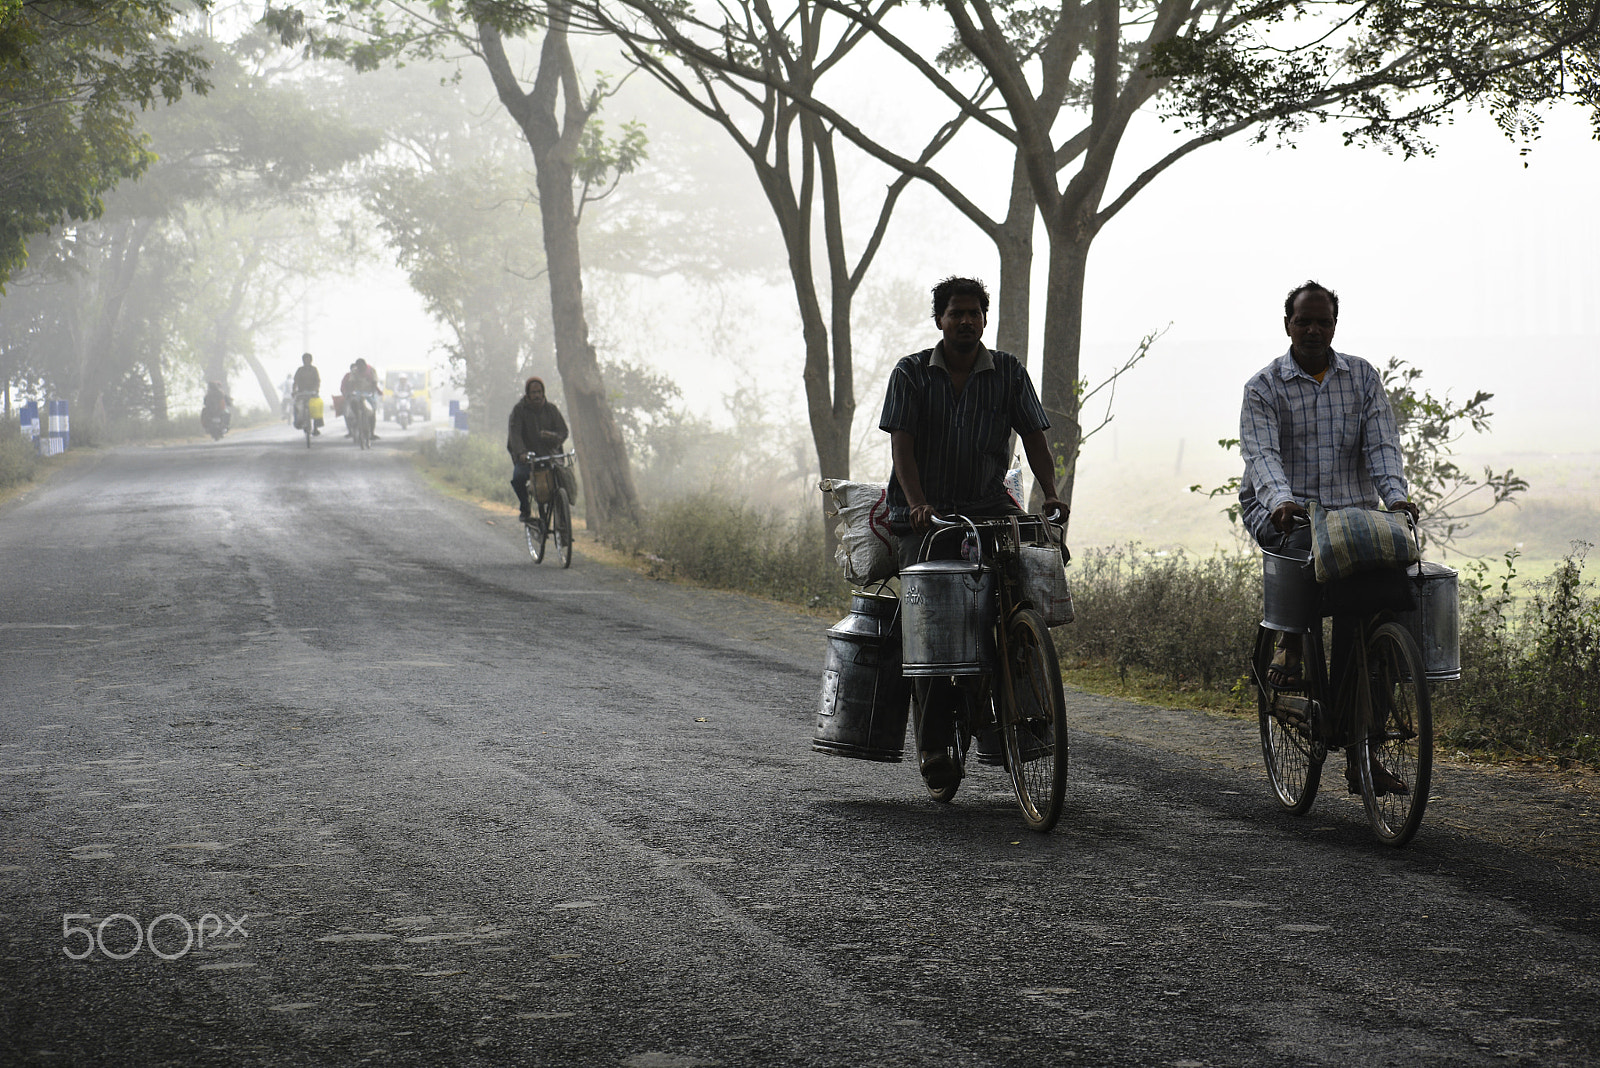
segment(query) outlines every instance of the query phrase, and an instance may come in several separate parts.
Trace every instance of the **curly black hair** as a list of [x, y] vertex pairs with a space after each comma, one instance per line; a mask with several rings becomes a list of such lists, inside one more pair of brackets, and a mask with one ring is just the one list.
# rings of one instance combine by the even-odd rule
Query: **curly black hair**
[[951, 298], [958, 295], [976, 297], [979, 301], [982, 312], [987, 316], [990, 303], [989, 293], [982, 281], [971, 278], [952, 276], [942, 280], [932, 289], [933, 307], [933, 317], [936, 323], [942, 315]]
[[1300, 294], [1310, 291], [1319, 291], [1325, 293], [1329, 299], [1332, 306], [1334, 321], [1338, 319], [1339, 305], [1339, 299], [1337, 293], [1313, 280], [1309, 280], [1290, 291], [1285, 301], [1285, 319], [1292, 318], [1293, 314], [1294, 303]]

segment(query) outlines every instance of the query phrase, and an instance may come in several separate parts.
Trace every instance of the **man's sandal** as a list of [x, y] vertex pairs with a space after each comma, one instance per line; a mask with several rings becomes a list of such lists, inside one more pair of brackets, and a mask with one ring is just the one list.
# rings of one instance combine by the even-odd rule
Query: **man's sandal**
[[1298, 656], [1291, 656], [1286, 648], [1277, 648], [1267, 669], [1266, 676], [1268, 684], [1277, 690], [1298, 690], [1304, 688], [1304, 681]]

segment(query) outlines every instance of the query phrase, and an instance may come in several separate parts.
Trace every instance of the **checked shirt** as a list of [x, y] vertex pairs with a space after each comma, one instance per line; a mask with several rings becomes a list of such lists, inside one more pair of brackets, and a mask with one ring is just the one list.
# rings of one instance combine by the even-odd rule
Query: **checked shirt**
[[1315, 501], [1328, 509], [1389, 505], [1409, 497], [1395, 420], [1379, 373], [1366, 360], [1333, 351], [1322, 383], [1302, 370], [1288, 351], [1246, 383], [1241, 414], [1240, 442], [1245, 465], [1239, 493], [1242, 522], [1258, 538], [1275, 535], [1269, 515], [1282, 503]]

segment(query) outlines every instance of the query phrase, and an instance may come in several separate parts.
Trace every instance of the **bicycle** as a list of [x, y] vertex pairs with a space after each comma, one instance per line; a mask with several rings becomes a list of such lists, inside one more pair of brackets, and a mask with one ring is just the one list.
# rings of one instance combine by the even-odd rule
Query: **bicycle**
[[356, 391], [348, 396], [346, 403], [351, 417], [351, 430], [359, 449], [370, 449], [375, 432], [376, 414], [376, 393], [369, 391]]
[[568, 452], [542, 456], [529, 452], [523, 459], [531, 465], [530, 490], [537, 504], [537, 515], [524, 520], [524, 529], [529, 553], [536, 565], [543, 562], [547, 537], [554, 540], [556, 557], [562, 568], [570, 567], [572, 555], [572, 531], [571, 504], [558, 469], [569, 469], [576, 452]]
[[316, 398], [317, 394], [309, 392], [295, 392], [293, 396], [293, 401], [295, 417], [304, 433], [306, 447], [309, 449], [315, 432], [315, 418], [313, 418], [311, 401]]
[[[1422, 822], [1431, 783], [1433, 744], [1430, 689], [1424, 657], [1412, 632], [1386, 609], [1364, 614], [1336, 688], [1325, 653], [1322, 630], [1323, 591], [1310, 575], [1310, 558], [1264, 549], [1268, 605], [1257, 635], [1249, 671], [1257, 687], [1260, 740], [1269, 781], [1280, 806], [1298, 816], [1310, 811], [1329, 749], [1343, 749], [1357, 771], [1357, 783], [1369, 823], [1379, 839], [1398, 848], [1411, 840]], [[1279, 632], [1301, 633], [1301, 680], [1294, 686], [1275, 687], [1267, 677]], [[1373, 780], [1375, 763], [1404, 785], [1404, 791], [1383, 789]]]
[[[953, 738], [946, 751], [960, 774], [942, 784], [926, 784], [932, 800], [949, 804], [957, 792], [974, 740], [997, 730], [1001, 752], [985, 753], [980, 740], [979, 762], [1002, 764], [1008, 772], [1024, 822], [1033, 831], [1047, 832], [1057, 823], [1063, 807], [1069, 752], [1064, 693], [1049, 621], [1071, 621], [1070, 596], [1066, 590], [1060, 527], [1039, 515], [1022, 515], [989, 520], [934, 518], [935, 528], [924, 541], [918, 564], [901, 571], [903, 673], [911, 677], [950, 678], [955, 698]], [[927, 560], [935, 539], [954, 529], [967, 530], [962, 560]], [[918, 693], [912, 694], [912, 718], [920, 752], [924, 713]]]

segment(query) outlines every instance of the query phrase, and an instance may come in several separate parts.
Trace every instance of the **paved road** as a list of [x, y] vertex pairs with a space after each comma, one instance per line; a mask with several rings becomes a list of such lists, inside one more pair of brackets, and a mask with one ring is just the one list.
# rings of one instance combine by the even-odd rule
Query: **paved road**
[[1376, 845], [1354, 804], [1328, 796], [1306, 820], [1279, 814], [1267, 799], [1248, 724], [1071, 695], [1077, 727], [1067, 815], [1048, 837], [1024, 832], [1000, 772], [981, 768], [950, 808], [927, 802], [910, 767], [845, 760], [808, 751], [826, 624], [739, 597], [685, 590], [579, 557], [568, 572], [530, 564], [513, 524], [427, 492], [390, 440], [368, 454], [329, 440], [308, 451], [277, 427], [195, 446], [110, 451], [0, 509], [0, 1064], [532, 1064], [686, 1068], [697, 1065], [1576, 1065], [1600, 1063], [1600, 883], [1594, 850], [1547, 846], [1594, 835], [1594, 794], [1446, 767], [1430, 819], [1408, 851]]

